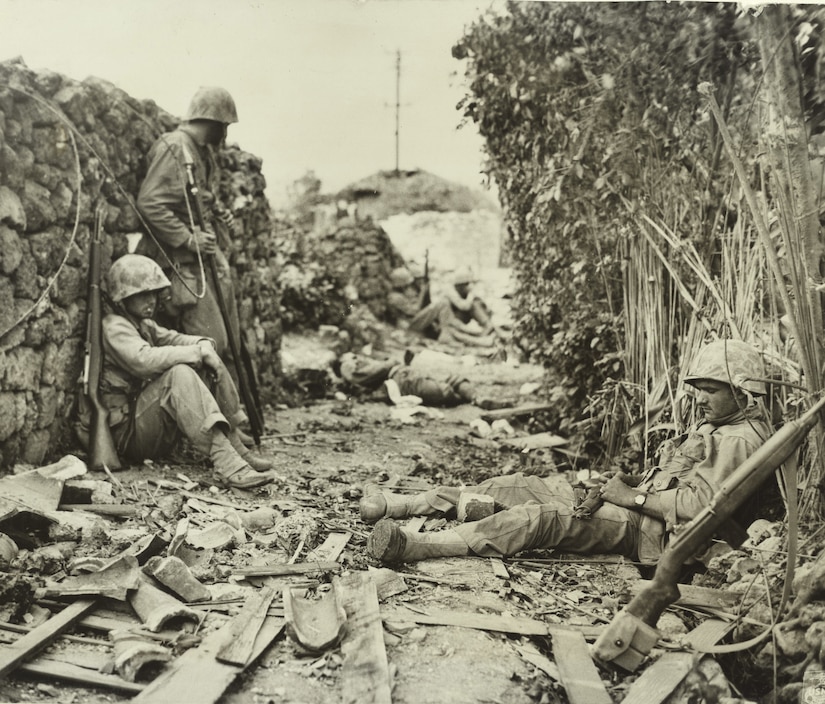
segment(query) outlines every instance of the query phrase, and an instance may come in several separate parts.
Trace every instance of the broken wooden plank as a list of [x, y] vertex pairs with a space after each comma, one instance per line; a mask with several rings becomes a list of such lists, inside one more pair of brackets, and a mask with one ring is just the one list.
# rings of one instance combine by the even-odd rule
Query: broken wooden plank
[[551, 410], [557, 408], [557, 404], [547, 403], [535, 403], [533, 404], [526, 404], [515, 407], [492, 410], [480, 414], [480, 418], [489, 423], [501, 419], [510, 419], [534, 414], [539, 412]]
[[338, 644], [343, 634], [346, 623], [346, 615], [339, 598], [338, 592], [333, 583], [312, 591], [302, 587], [287, 586], [283, 591], [283, 599], [287, 634], [302, 647], [311, 652], [322, 652]]
[[[647, 668], [637, 680], [632, 683], [625, 696], [622, 704], [659, 704], [665, 701], [681, 683], [697, 662], [697, 658], [694, 654], [682, 652], [671, 652], [664, 654]], [[695, 647], [708, 647], [716, 643], [732, 628], [734, 624], [718, 619], [707, 619], [682, 638], [687, 645]]]
[[[223, 645], [228, 634], [232, 629], [232, 621], [225, 626], [209, 634], [198, 647], [188, 650], [174, 661], [170, 667], [144, 688], [142, 692], [131, 701], [137, 704], [179, 704], [183, 702], [198, 702], [198, 704], [215, 704], [235, 678], [245, 668], [217, 661], [214, 657]], [[283, 630], [283, 618], [269, 616], [264, 622], [255, 642], [250, 663], [255, 661]]]
[[623, 700], [623, 704], [661, 704], [684, 679], [694, 666], [695, 657], [689, 653], [679, 652], [664, 653], [660, 658], [644, 671], [640, 677], [632, 683]]
[[467, 612], [446, 611], [430, 612], [426, 615], [409, 611], [382, 611], [381, 618], [386, 621], [396, 620], [401, 621], [409, 621], [425, 625], [433, 625], [452, 626], [507, 633], [544, 636], [549, 635], [548, 626], [544, 622], [527, 618]]
[[429, 516], [415, 516], [408, 521], [405, 525], [405, 529], [411, 532], [419, 532], [422, 528], [427, 520], [428, 520]]
[[[697, 606], [721, 609], [727, 611], [734, 609], [741, 603], [742, 595], [728, 591], [687, 584], [677, 584], [680, 596], [675, 604], [686, 606]], [[631, 596], [635, 596], [650, 584], [650, 580], [638, 580], [630, 585]]]
[[249, 599], [236, 618], [232, 620], [233, 631], [215, 658], [222, 662], [244, 667], [249, 663], [258, 633], [268, 615], [268, 609], [276, 594], [275, 588], [266, 587]]
[[328, 535], [324, 542], [309, 553], [304, 560], [307, 562], [330, 562], [337, 561], [352, 536], [352, 532], [333, 532]]
[[695, 649], [703, 649], [711, 646], [715, 644], [734, 628], [735, 622], [718, 619], [707, 619], [693, 629], [683, 637], [684, 642]]
[[146, 684], [129, 682], [117, 676], [104, 674], [82, 667], [49, 658], [39, 658], [34, 661], [22, 664], [17, 668], [17, 672], [71, 682], [85, 686], [93, 686], [126, 692], [132, 694], [139, 693], [145, 688]]
[[133, 517], [139, 514], [136, 505], [122, 504], [110, 504], [90, 503], [88, 504], [60, 504], [57, 510], [64, 511], [84, 511], [100, 515], [119, 517]]
[[510, 579], [510, 574], [502, 560], [498, 558], [489, 558], [490, 565], [493, 573], [496, 577], [503, 579]]
[[559, 670], [560, 677], [571, 704], [612, 704], [612, 699], [608, 693], [589, 652], [588, 645], [580, 632], [570, 629], [555, 626], [550, 628], [553, 647], [553, 655]]
[[526, 450], [549, 448], [558, 448], [569, 443], [568, 439], [562, 437], [549, 432], [541, 432], [533, 435], [503, 439], [502, 444]]
[[314, 572], [320, 572], [337, 571], [341, 569], [341, 564], [335, 561], [323, 561], [325, 562], [303, 563], [299, 563], [295, 564], [285, 563], [237, 568], [232, 571], [233, 576], [250, 577], [281, 576], [302, 574]]
[[67, 628], [97, 606], [95, 599], [83, 599], [75, 602], [56, 615], [10, 645], [0, 647], [0, 680], [24, 661], [48, 645]]
[[344, 657], [341, 671], [342, 704], [391, 704], [391, 686], [388, 661], [385, 649], [382, 624], [375, 584], [367, 572], [356, 572], [343, 577], [336, 577], [333, 581], [347, 617], [348, 627], [340, 648]]

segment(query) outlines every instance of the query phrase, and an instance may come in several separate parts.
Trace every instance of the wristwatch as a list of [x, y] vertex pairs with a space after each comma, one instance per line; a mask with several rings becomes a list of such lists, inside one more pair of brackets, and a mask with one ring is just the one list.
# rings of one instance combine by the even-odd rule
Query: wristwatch
[[634, 498], [634, 505], [640, 508], [645, 505], [648, 495], [645, 493], [638, 493]]

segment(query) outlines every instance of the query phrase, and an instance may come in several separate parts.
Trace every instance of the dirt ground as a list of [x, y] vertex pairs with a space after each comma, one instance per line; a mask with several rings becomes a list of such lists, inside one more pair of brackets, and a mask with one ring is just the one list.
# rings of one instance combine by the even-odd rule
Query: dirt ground
[[[471, 404], [399, 421], [388, 403], [340, 398], [270, 413], [263, 451], [275, 459], [278, 482], [255, 492], [210, 488], [209, 471], [192, 463], [142, 466], [115, 474], [116, 494], [137, 506], [139, 517], [126, 520], [101, 518], [105, 540], [79, 542], [74, 555], [111, 554], [158, 527], [173, 529], [179, 518], [188, 515], [197, 526], [219, 519], [223, 506], [206, 502], [217, 499], [236, 506], [239, 514], [265, 505], [278, 510], [280, 533], [248, 532], [248, 540], [217, 551], [201, 577], [217, 600], [240, 597], [210, 611], [201, 628], [205, 634], [236, 612], [255, 587], [270, 584], [280, 592], [295, 583], [316, 586], [330, 580], [329, 573], [235, 580], [230, 567], [302, 560], [332, 532], [352, 533], [340, 559], [344, 573], [379, 567], [364, 551], [370, 527], [359, 520], [357, 502], [367, 481], [412, 488], [441, 484], [470, 484], [501, 472], [524, 471], [557, 474], [552, 450], [528, 452], [507, 445], [504, 437], [478, 438], [470, 425], [483, 412]], [[385, 621], [384, 637], [393, 686], [393, 701], [400, 704], [565, 702], [565, 695], [555, 676], [551, 638], [436, 625], [419, 625], [403, 619], [403, 613], [464, 612], [518, 616], [587, 629], [609, 622], [638, 572], [632, 565], [575, 560], [546, 551], [505, 561], [506, 572], [497, 577], [490, 560], [479, 558], [436, 560], [398, 566], [407, 590], [382, 600], [381, 609], [394, 615]], [[341, 701], [340, 678], [342, 659], [340, 646], [312, 655], [283, 634], [227, 690], [221, 701], [233, 704], [327, 704]], [[519, 396], [520, 391], [531, 391], [541, 379], [541, 370], [529, 365], [435, 356], [428, 360], [435, 375], [458, 371], [477, 384], [482, 395], [523, 404], [537, 401], [535, 396]], [[110, 690], [81, 688], [53, 679], [34, 678], [17, 672], [0, 683], [0, 702], [41, 701], [97, 703], [127, 701], [130, 695]], [[58, 657], [89, 650], [99, 659], [112, 653], [105, 633], [76, 626], [72, 633], [101, 641], [99, 646], [59, 639], [48, 653]], [[606, 670], [601, 677], [617, 702], [626, 682]], [[149, 480], [177, 481], [176, 488], [160, 489]], [[122, 609], [110, 604], [115, 617], [135, 620]], [[513, 420], [512, 430], [523, 436], [527, 427]], [[423, 530], [444, 524], [430, 518]], [[187, 478], [190, 494], [179, 492]], [[290, 534], [285, 519], [293, 521]]]

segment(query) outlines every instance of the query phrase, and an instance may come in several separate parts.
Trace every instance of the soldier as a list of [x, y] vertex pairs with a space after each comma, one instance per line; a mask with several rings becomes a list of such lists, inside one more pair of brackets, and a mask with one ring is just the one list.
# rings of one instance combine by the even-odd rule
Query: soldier
[[492, 496], [497, 512], [476, 522], [464, 523], [453, 529], [421, 534], [403, 530], [391, 518], [446, 513], [458, 504], [462, 489], [442, 486], [412, 497], [377, 493], [363, 497], [360, 508], [364, 521], [379, 521], [368, 541], [368, 552], [383, 562], [400, 562], [459, 555], [507, 556], [529, 549], [554, 548], [577, 553], [617, 553], [642, 562], [655, 563], [674, 527], [691, 519], [708, 503], [725, 479], [768, 438], [771, 431], [753, 397], [766, 394], [761, 357], [755, 348], [741, 341], [724, 340], [711, 343], [702, 348], [685, 381], [695, 389], [697, 405], [704, 417], [701, 422], [662, 451], [659, 464], [638, 477], [619, 473], [604, 479], [600, 490], [604, 503], [587, 519], [575, 518], [572, 488], [521, 473], [493, 478], [465, 491]]
[[[272, 462], [249, 451], [242, 443], [236, 425], [243, 418], [237, 390], [216, 350], [214, 340], [205, 336], [184, 334], [161, 326], [152, 319], [157, 309], [159, 294], [170, 286], [170, 282], [157, 263], [143, 255], [127, 254], [115, 261], [108, 274], [108, 292], [114, 308], [102, 320], [102, 338], [104, 361], [100, 391], [108, 412], [113, 438], [120, 454], [134, 462], [162, 457], [179, 444], [182, 437], [187, 438], [198, 452], [211, 459], [217, 481], [225, 486], [248, 489], [273, 482], [273, 476], [259, 473], [272, 468]], [[88, 446], [89, 411], [80, 417], [80, 438]], [[214, 377], [214, 394], [203, 380], [204, 375]]]
[[[144, 234], [136, 252], [155, 258], [171, 282], [171, 296], [162, 313], [170, 318], [162, 320], [172, 328], [190, 334], [207, 336], [216, 342], [218, 355], [227, 360], [229, 340], [217, 301], [213, 282], [202, 260], [205, 255], [215, 255], [222, 289], [233, 324], [232, 334], [238, 339], [237, 309], [227, 260], [222, 248], [229, 245], [228, 241], [218, 241], [219, 224], [230, 225], [234, 216], [215, 198], [218, 176], [213, 150], [221, 146], [226, 138], [228, 125], [238, 121], [235, 103], [227, 90], [217, 87], [201, 87], [193, 97], [183, 122], [177, 129], [160, 137], [148, 152], [148, 169], [138, 195], [137, 206], [152, 232]], [[195, 178], [201, 192], [207, 229], [201, 230], [195, 222], [193, 205], [187, 195], [185, 163], [193, 162]]]
[[395, 382], [401, 395], [412, 395], [420, 397], [424, 405], [431, 406], [451, 407], [467, 403], [474, 403], [476, 399], [476, 392], [472, 382], [456, 373], [441, 381], [410, 366], [413, 356], [409, 351], [406, 355], [404, 364], [390, 360], [374, 359], [363, 355], [347, 352], [331, 366], [334, 372], [351, 385], [368, 391], [376, 391], [388, 381]]
[[497, 338], [489, 307], [478, 295], [473, 292], [472, 286], [476, 281], [469, 268], [462, 268], [452, 276], [452, 286], [448, 288], [443, 296], [435, 300], [414, 316], [409, 325], [409, 330], [437, 338], [440, 342], [453, 343], [475, 347], [490, 347], [495, 345]]
[[399, 327], [406, 328], [410, 321], [424, 306], [424, 299], [428, 292], [425, 286], [419, 286], [416, 278], [411, 270], [406, 267], [399, 267], [392, 270], [390, 274], [390, 284], [392, 288], [387, 297], [387, 312], [389, 321]]

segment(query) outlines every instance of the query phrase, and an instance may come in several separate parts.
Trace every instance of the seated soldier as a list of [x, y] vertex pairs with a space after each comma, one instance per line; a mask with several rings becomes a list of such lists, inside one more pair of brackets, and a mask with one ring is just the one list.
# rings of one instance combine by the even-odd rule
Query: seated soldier
[[408, 326], [409, 322], [423, 307], [423, 303], [427, 291], [425, 287], [419, 289], [413, 272], [405, 267], [398, 267], [391, 272], [390, 277], [391, 290], [387, 297], [387, 317], [392, 324], [403, 328]]
[[472, 291], [472, 284], [476, 281], [468, 268], [462, 268], [453, 277], [452, 286], [446, 291], [445, 295], [435, 300], [415, 315], [408, 326], [411, 331], [434, 337], [441, 342], [453, 343], [481, 347], [492, 347], [496, 341], [495, 329], [492, 323], [490, 309], [482, 299]]
[[389, 380], [394, 381], [398, 386], [401, 395], [412, 395], [420, 397], [424, 405], [448, 407], [475, 402], [475, 388], [470, 381], [457, 375], [451, 375], [446, 380], [440, 381], [417, 370], [405, 363], [399, 363], [392, 360], [380, 360], [348, 352], [333, 364], [333, 371], [348, 383], [367, 391], [377, 391]]
[[[226, 486], [247, 489], [273, 482], [273, 476], [258, 473], [272, 468], [272, 462], [249, 451], [241, 442], [236, 425], [246, 417], [240, 406], [237, 389], [210, 338], [180, 333], [160, 326], [152, 319], [158, 307], [159, 294], [171, 284], [156, 261], [142, 255], [127, 254], [115, 261], [108, 274], [108, 290], [113, 310], [105, 315], [102, 322], [103, 365], [100, 392], [109, 413], [109, 422], [118, 453], [133, 462], [164, 457], [186, 437], [197, 451], [211, 459], [217, 481]], [[81, 408], [78, 435], [87, 447], [90, 422], [90, 408]], [[213, 376], [215, 385], [214, 395], [201, 376]]]
[[412, 497], [375, 493], [361, 499], [361, 517], [367, 522], [379, 520], [366, 545], [370, 555], [384, 562], [401, 562], [460, 555], [507, 556], [529, 549], [555, 548], [576, 553], [616, 553], [644, 563], [656, 563], [674, 526], [689, 521], [707, 505], [725, 479], [767, 439], [771, 430], [753, 396], [766, 394], [761, 357], [755, 348], [741, 341], [725, 340], [709, 343], [699, 353], [685, 382], [694, 386], [697, 406], [704, 417], [697, 425], [664, 448], [658, 464], [639, 477], [619, 473], [604, 479], [600, 491], [604, 502], [587, 520], [575, 517], [572, 487], [562, 487], [536, 476], [516, 474], [493, 478], [463, 491], [492, 496], [496, 512], [476, 522], [464, 523], [453, 529], [427, 533], [409, 532], [391, 520], [412, 515], [444, 514], [457, 505], [463, 489], [442, 486]]

